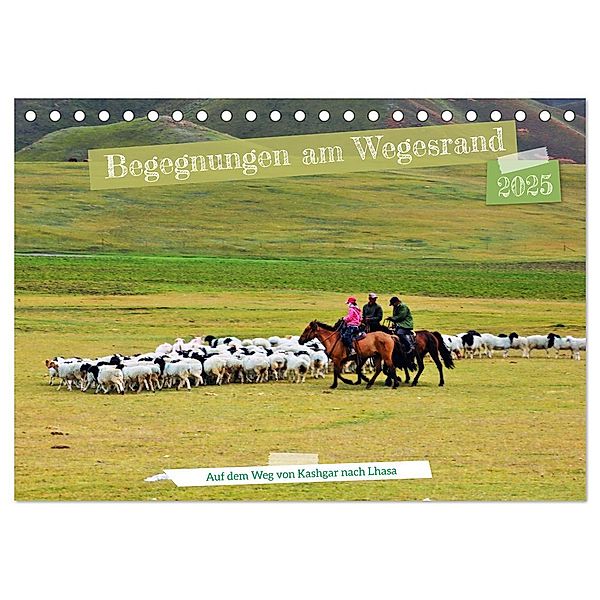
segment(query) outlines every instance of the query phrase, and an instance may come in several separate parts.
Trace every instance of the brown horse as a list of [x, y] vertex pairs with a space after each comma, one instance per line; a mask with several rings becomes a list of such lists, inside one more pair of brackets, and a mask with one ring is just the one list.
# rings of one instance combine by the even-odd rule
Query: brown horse
[[[400, 382], [396, 374], [396, 366], [404, 367], [405, 363], [400, 359], [400, 355], [404, 355], [399, 338], [396, 336], [381, 332], [368, 333], [361, 339], [354, 342], [356, 354], [358, 379], [354, 382], [342, 376], [341, 372], [343, 366], [351, 357], [341, 339], [341, 327], [337, 324], [333, 326], [314, 320], [308, 324], [299, 339], [299, 343], [303, 344], [316, 337], [323, 345], [334, 366], [334, 380], [330, 388], [335, 389], [338, 385], [338, 377], [342, 382], [352, 385], [358, 385], [363, 380], [367, 381], [367, 389], [371, 388], [382, 369], [382, 360], [387, 368], [388, 378], [395, 388], [399, 387]], [[375, 372], [371, 379], [366, 378], [361, 372], [361, 366], [368, 358], [373, 358], [375, 368]]]
[[[451, 353], [445, 344], [441, 335], [438, 331], [419, 330], [415, 332], [415, 358], [417, 363], [418, 369], [417, 373], [411, 385], [416, 386], [424, 369], [424, 363], [423, 359], [428, 353], [436, 365], [439, 373], [439, 387], [444, 386], [444, 379], [443, 370], [440, 355], [445, 366], [448, 370], [454, 368], [454, 362]], [[405, 368], [406, 383], [410, 382], [409, 370]], [[382, 325], [381, 328], [391, 334], [392, 330]], [[388, 377], [385, 384], [389, 386], [392, 380]]]

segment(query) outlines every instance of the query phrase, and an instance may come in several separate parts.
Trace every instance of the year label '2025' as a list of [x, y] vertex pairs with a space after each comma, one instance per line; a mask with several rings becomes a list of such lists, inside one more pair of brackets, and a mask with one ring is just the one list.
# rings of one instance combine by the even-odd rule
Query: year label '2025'
[[561, 202], [560, 169], [558, 160], [550, 160], [506, 173], [502, 173], [499, 167], [498, 161], [489, 161], [487, 166], [486, 205]]
[[546, 173], [539, 176], [532, 174], [523, 177], [517, 174], [511, 177], [505, 176], [499, 177], [497, 181], [498, 187], [498, 195], [504, 198], [508, 198], [511, 194], [519, 199], [524, 195], [535, 197], [539, 194], [543, 196], [549, 196], [552, 192], [554, 188], [551, 181], [551, 174]]

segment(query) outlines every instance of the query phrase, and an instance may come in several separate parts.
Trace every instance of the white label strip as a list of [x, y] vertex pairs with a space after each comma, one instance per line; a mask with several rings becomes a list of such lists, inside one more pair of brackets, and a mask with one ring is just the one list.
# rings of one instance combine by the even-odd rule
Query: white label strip
[[270, 452], [268, 462], [269, 466], [290, 465], [297, 465], [318, 464], [318, 454], [312, 453], [282, 453]]
[[311, 483], [406, 479], [423, 479], [432, 477], [429, 461], [400, 461], [398, 462], [375, 462], [319, 464], [277, 466], [264, 466], [176, 469], [165, 469], [165, 473], [178, 487], [199, 486], [246, 485], [284, 483]]
[[547, 147], [541, 147], [503, 156], [497, 159], [500, 171], [504, 174], [521, 170], [542, 164], [548, 161], [549, 159]]

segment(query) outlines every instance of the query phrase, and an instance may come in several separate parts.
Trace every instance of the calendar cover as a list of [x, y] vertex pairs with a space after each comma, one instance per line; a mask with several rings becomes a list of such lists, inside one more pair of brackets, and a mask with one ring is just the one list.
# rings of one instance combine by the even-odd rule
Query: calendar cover
[[15, 99], [15, 499], [62, 501], [217, 501], [586, 501], [586, 107], [584, 99], [37, 99]]

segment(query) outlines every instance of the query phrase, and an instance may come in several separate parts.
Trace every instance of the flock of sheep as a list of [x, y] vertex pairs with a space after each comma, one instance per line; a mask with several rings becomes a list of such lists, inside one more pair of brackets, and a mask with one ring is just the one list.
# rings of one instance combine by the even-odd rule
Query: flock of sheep
[[[323, 378], [328, 371], [329, 360], [322, 344], [316, 339], [306, 344], [300, 345], [296, 336], [244, 339], [234, 337], [218, 338], [207, 336], [186, 342], [179, 337], [174, 344], [164, 343], [151, 352], [128, 356], [117, 353], [92, 359], [79, 357], [67, 358], [58, 356], [45, 361], [51, 386], [57, 378], [60, 389], [64, 384], [70, 391], [74, 387], [84, 392], [90, 389], [107, 393], [113, 390], [123, 394], [127, 391], [140, 392], [144, 390], [153, 391], [175, 387], [179, 389], [206, 384], [257, 383], [286, 380], [296, 383], [304, 383], [307, 373], [316, 378]], [[442, 335], [447, 346], [457, 358], [479, 356], [493, 357], [495, 351], [501, 351], [506, 359], [510, 348], [520, 350], [524, 358], [529, 358], [532, 350], [545, 350], [547, 357], [550, 349], [555, 349], [557, 359], [561, 350], [570, 350], [572, 359], [580, 360], [580, 351], [586, 349], [586, 338], [562, 337], [553, 333], [523, 337], [515, 333], [498, 336], [471, 330], [457, 335]]]
[[561, 350], [567, 350], [571, 352], [571, 358], [580, 360], [580, 352], [586, 349], [586, 338], [577, 338], [570, 336], [562, 337], [554, 333], [543, 335], [520, 336], [515, 332], [497, 335], [486, 333], [481, 334], [473, 330], [456, 335], [442, 335], [448, 348], [460, 359], [463, 355], [472, 359], [474, 355], [493, 357], [495, 351], [502, 351], [503, 358], [507, 357], [510, 349], [521, 350], [523, 358], [530, 358], [532, 350], [544, 350], [548, 358], [550, 350], [555, 349], [555, 358], [558, 358]]
[[46, 360], [50, 384], [59, 378], [59, 389], [64, 385], [71, 391], [74, 386], [84, 392], [91, 388], [95, 388], [96, 393], [114, 390], [122, 394], [127, 390], [139, 392], [143, 390], [153, 391], [174, 387], [178, 389], [206, 384], [249, 383], [262, 383], [271, 380], [285, 380], [302, 384], [309, 373], [315, 378], [323, 378], [328, 370], [329, 360], [321, 343], [317, 339], [301, 346], [298, 342], [299, 336], [260, 338], [241, 340], [235, 337], [217, 338], [207, 336], [203, 338], [194, 338], [189, 343], [178, 337], [174, 344], [164, 343], [151, 352], [129, 356], [114, 354], [93, 359], [77, 357], [70, 358], [58, 357]]

